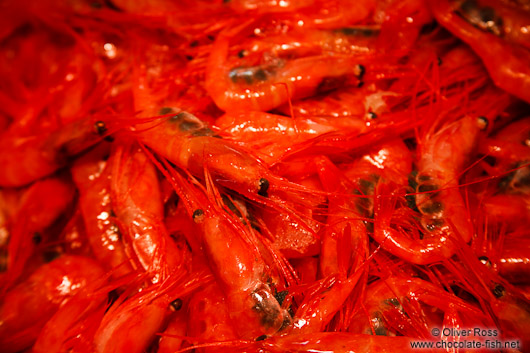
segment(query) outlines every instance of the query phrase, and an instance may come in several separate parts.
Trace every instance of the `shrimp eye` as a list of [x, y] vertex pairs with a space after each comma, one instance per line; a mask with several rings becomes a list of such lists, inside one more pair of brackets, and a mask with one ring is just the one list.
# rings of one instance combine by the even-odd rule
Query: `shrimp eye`
[[179, 298], [178, 298], [174, 300], [170, 303], [172, 310], [177, 311], [181, 309], [183, 304], [181, 299]]
[[102, 121], [97, 121], [94, 125], [95, 131], [98, 135], [102, 136], [103, 135], [107, 132], [107, 128], [105, 123]]
[[489, 120], [484, 116], [479, 116], [477, 119], [478, 126], [480, 130], [485, 130], [487, 129], [489, 124]]
[[364, 65], [358, 64], [356, 70], [355, 74], [359, 80], [362, 80], [366, 72], [366, 69]]
[[481, 256], [478, 258], [480, 262], [489, 268], [492, 265], [491, 262], [488, 257], [484, 256]]
[[373, 112], [368, 112], [368, 116], [370, 120], [371, 119], [372, 120], [377, 118], [377, 114]]
[[270, 184], [268, 180], [264, 178], [261, 178], [259, 181], [259, 187], [258, 194], [262, 196], [267, 197], [267, 192], [269, 188]]
[[499, 284], [495, 284], [495, 286], [492, 291], [492, 292], [496, 298], [500, 298], [504, 296], [506, 292], [506, 291], [503, 285]]
[[200, 209], [198, 209], [194, 211], [192, 217], [195, 222], [198, 223], [202, 221], [204, 217], [204, 211]]
[[266, 339], [269, 337], [266, 335], [262, 335], [258, 337], [257, 336], [256, 341], [261, 341]]

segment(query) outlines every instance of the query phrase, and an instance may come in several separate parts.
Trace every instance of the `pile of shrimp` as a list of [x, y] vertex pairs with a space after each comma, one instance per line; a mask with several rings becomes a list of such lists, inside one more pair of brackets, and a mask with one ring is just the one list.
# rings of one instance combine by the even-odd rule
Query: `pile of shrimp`
[[[5, 0], [0, 5], [0, 351], [5, 352], [411, 352], [414, 342], [432, 342], [424, 351], [530, 351], [530, 4], [516, 0], [160, 0], [138, 1], [114, 0]], [[498, 340], [502, 346], [486, 347], [486, 340]]]

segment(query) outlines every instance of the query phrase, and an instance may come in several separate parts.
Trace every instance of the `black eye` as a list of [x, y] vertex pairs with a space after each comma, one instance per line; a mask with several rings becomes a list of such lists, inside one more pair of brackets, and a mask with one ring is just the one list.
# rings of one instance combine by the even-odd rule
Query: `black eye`
[[179, 311], [182, 307], [183, 302], [182, 301], [180, 298], [178, 298], [174, 300], [170, 303], [171, 308], [175, 311]]
[[105, 123], [102, 121], [98, 121], [94, 124], [94, 128], [97, 134], [101, 136], [105, 134], [107, 132], [107, 128]]
[[193, 212], [192, 217], [195, 222], [201, 222], [204, 216], [204, 211], [200, 209], [198, 209]]
[[258, 194], [262, 196], [267, 197], [267, 192], [269, 188], [270, 185], [268, 180], [264, 178], [261, 178], [259, 182], [259, 187]]
[[496, 298], [500, 298], [504, 296], [506, 292], [506, 291], [503, 285], [499, 284], [496, 284], [493, 289], [492, 292]]
[[491, 267], [491, 262], [488, 257], [484, 256], [481, 256], [478, 258], [481, 263], [488, 267]]

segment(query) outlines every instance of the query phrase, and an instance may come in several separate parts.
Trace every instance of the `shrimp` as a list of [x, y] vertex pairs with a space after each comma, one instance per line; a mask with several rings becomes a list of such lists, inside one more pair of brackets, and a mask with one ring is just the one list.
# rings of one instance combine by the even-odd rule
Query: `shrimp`
[[[373, 83], [369, 85], [364, 85], [360, 88], [356, 87], [351, 87], [340, 89], [333, 91], [328, 94], [299, 100], [292, 103], [292, 107], [293, 115], [297, 118], [305, 117], [308, 118], [319, 117], [356, 119], [363, 120], [368, 125], [372, 123], [378, 117], [390, 111], [390, 107], [386, 100], [395, 99], [401, 95], [393, 91], [389, 91], [381, 89]], [[278, 108], [284, 115], [289, 115], [291, 110], [291, 106], [285, 105]], [[335, 119], [340, 121], [341, 119]]]
[[530, 203], [527, 197], [530, 193], [530, 118], [526, 117], [511, 123], [499, 131], [494, 136], [483, 139], [478, 150], [493, 159], [491, 165], [484, 162], [484, 169], [490, 175], [500, 179], [496, 187], [490, 190], [486, 190], [483, 204], [483, 208], [488, 215], [491, 221], [506, 225], [509, 229], [526, 224], [527, 217], [521, 217], [521, 215], [530, 215]]
[[[121, 229], [125, 232], [124, 238], [131, 248], [131, 252], [136, 258], [143, 269], [156, 275], [153, 281], [159, 281], [176, 269], [184, 262], [185, 252], [176, 245], [170, 237], [163, 222], [164, 214], [163, 205], [158, 178], [155, 167], [139, 145], [131, 141], [126, 141], [114, 144], [109, 163], [112, 169], [111, 174], [110, 189], [113, 209], [116, 214], [117, 221], [123, 225]], [[147, 199], [144, 195], [150, 195]]]
[[[184, 200], [188, 213], [193, 219], [200, 230], [201, 243], [210, 268], [227, 300], [231, 320], [238, 335], [243, 338], [255, 338], [265, 334], [272, 334], [278, 332], [290, 323], [290, 315], [282, 309], [274, 296], [271, 288], [267, 282], [267, 266], [259, 252], [256, 236], [252, 231], [237, 220], [232, 218], [223, 210], [219, 209], [219, 205], [208, 200], [204, 194], [191, 185], [179, 174], [175, 172], [169, 174], [166, 170], [165, 175], [170, 180], [174, 180], [173, 185], [181, 200]], [[211, 179], [208, 182], [210, 192], [214, 192]]]
[[259, 157], [269, 165], [273, 164], [294, 145], [332, 131], [340, 130], [348, 133], [357, 134], [365, 131], [367, 127], [362, 120], [354, 119], [339, 119], [312, 117], [303, 119], [298, 117], [294, 119], [278, 115], [261, 112], [248, 112], [243, 113], [228, 113], [216, 120], [216, 126], [221, 130], [219, 134], [226, 135], [225, 139], [234, 140], [252, 150], [259, 151]]
[[231, 0], [226, 3], [230, 8], [237, 12], [256, 11], [260, 13], [275, 13], [290, 12], [299, 10], [305, 8], [314, 4], [316, 0], [289, 0], [285, 1], [273, 0]]
[[171, 303], [188, 295], [200, 285], [207, 281], [209, 277], [198, 273], [195, 278], [190, 278], [182, 269], [171, 273], [163, 280], [158, 283], [153, 284], [129, 298], [121, 297], [122, 301], [113, 305], [104, 316], [94, 336], [94, 351], [98, 353], [109, 352], [143, 352], [156, 337], [155, 334], [161, 330], [166, 319], [170, 313]]
[[[416, 179], [416, 204], [421, 214], [421, 222], [425, 230], [423, 238], [415, 240], [408, 238], [390, 226], [389, 209], [389, 200], [383, 201], [379, 196], [374, 213], [374, 238], [384, 249], [401, 258], [416, 264], [426, 264], [439, 261], [450, 257], [455, 253], [457, 245], [454, 229], [458, 229], [464, 242], [469, 242], [473, 231], [465, 203], [458, 189], [458, 177], [475, 145], [480, 130], [476, 118], [468, 116], [446, 125], [434, 134], [428, 135], [422, 146]], [[380, 191], [389, 192], [389, 184], [382, 183]]]
[[96, 262], [86, 257], [65, 255], [40, 267], [28, 278], [14, 287], [4, 296], [0, 310], [0, 344], [5, 352], [17, 352], [32, 345], [44, 325], [65, 301], [87, 286], [87, 284], [102, 277], [105, 273]]
[[395, 275], [375, 282], [369, 286], [366, 293], [367, 301], [363, 303], [364, 309], [357, 312], [349, 327], [350, 332], [388, 336], [399, 333], [408, 336], [427, 339], [431, 338], [431, 328], [440, 327], [441, 323], [435, 315], [431, 317], [425, 313], [428, 309], [424, 305], [441, 310], [446, 313], [451, 313], [455, 311], [472, 320], [477, 318], [482, 319], [482, 314], [480, 310], [452, 294], [427, 281], [403, 275]]
[[79, 192], [79, 206], [82, 213], [88, 240], [93, 253], [102, 265], [115, 269], [114, 273], [118, 276], [124, 275], [131, 272], [133, 268], [130, 263], [122, 239], [122, 234], [116, 221], [112, 207], [110, 186], [111, 168], [105, 159], [109, 155], [108, 146], [100, 145], [96, 149], [77, 159], [70, 170]]
[[120, 278], [107, 285], [110, 273], [87, 284], [83, 291], [79, 292], [63, 305], [59, 309], [46, 324], [41, 331], [37, 340], [32, 348], [34, 352], [63, 352], [71, 349], [74, 351], [87, 351], [92, 350], [92, 340], [96, 329], [101, 321], [105, 311], [111, 303], [107, 303], [111, 299], [110, 293], [120, 287], [124, 287], [131, 282], [135, 280], [136, 274], [131, 274]]
[[196, 177], [203, 177], [205, 168], [210, 173], [215, 181], [223, 186], [236, 191], [252, 200], [260, 202], [266, 202], [265, 197], [285, 197], [294, 202], [304, 205], [318, 203], [323, 196], [314, 195], [314, 191], [291, 182], [275, 175], [259, 160], [246, 150], [226, 140], [217, 138], [207, 125], [192, 114], [182, 111], [178, 111], [175, 115], [157, 122], [145, 128], [138, 124], [136, 129], [142, 129], [135, 133], [143, 143], [182, 169], [188, 171]]
[[48, 178], [35, 183], [25, 192], [20, 201], [20, 205], [11, 228], [8, 249], [7, 273], [1, 286], [2, 293], [23, 273], [27, 262], [34, 254], [38, 244], [42, 241], [40, 232], [53, 224], [67, 209], [74, 197], [74, 188], [68, 181], [58, 178]]
[[[526, 117], [511, 123], [502, 129], [492, 137], [485, 138], [479, 146], [479, 151], [495, 158], [495, 171], [499, 173], [505, 172], [515, 167], [521, 166], [530, 161], [530, 117]], [[525, 167], [521, 171], [515, 172], [513, 176], [514, 180], [506, 184], [512, 189], [512, 193], [515, 192], [513, 183], [517, 183], [519, 188], [522, 186], [520, 181], [524, 182]]]
[[359, 59], [348, 55], [338, 56], [318, 56], [302, 58], [289, 61], [279, 59], [266, 64], [251, 66], [229, 67], [227, 60], [231, 36], [228, 32], [223, 32], [218, 36], [208, 61], [206, 79], [206, 88], [218, 107], [225, 111], [244, 110], [268, 111], [293, 99], [307, 97], [334, 82], [358, 82], [364, 74], [365, 69], [363, 65], [359, 64]]
[[90, 119], [82, 119], [63, 126], [53, 131], [24, 137], [3, 134], [0, 140], [0, 163], [4, 168], [4, 172], [0, 174], [0, 186], [7, 187], [15, 187], [22, 186], [49, 175], [67, 165], [68, 159], [84, 150], [99, 141], [107, 132], [107, 128], [103, 122]]
[[523, 334], [530, 329], [530, 305], [528, 300], [517, 290], [496, 274], [483, 258], [479, 259], [467, 244], [462, 244], [458, 252], [459, 262], [449, 262], [450, 270], [456, 278], [455, 283], [462, 288], [475, 296], [479, 301], [485, 313], [491, 315], [492, 321], [490, 325], [495, 324], [500, 330], [502, 337], [519, 338], [521, 341], [522, 348], [530, 346], [530, 340]]
[[433, 13], [439, 23], [470, 46], [482, 60], [495, 84], [500, 88], [530, 103], [530, 69], [527, 64], [530, 60], [530, 51], [528, 47], [528, 27], [530, 23], [530, 17], [527, 12], [501, 5], [499, 1], [461, 1], [452, 3], [448, 0], [438, 1], [431, 0], [429, 3]]

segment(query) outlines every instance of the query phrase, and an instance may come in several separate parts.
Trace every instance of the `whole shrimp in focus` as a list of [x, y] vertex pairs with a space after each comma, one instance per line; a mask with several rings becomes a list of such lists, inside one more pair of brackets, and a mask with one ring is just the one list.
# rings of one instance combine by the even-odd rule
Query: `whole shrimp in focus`
[[17, 352], [32, 345], [44, 325], [65, 301], [83, 288], [89, 283], [103, 277], [104, 273], [96, 262], [88, 258], [77, 256], [65, 255], [47, 264], [44, 264], [28, 278], [11, 289], [2, 299], [2, 304], [0, 308], [0, 344], [4, 352]]
[[255, 64], [250, 66], [240, 59], [231, 65], [228, 60], [230, 44], [243, 28], [248, 28], [250, 24], [246, 23], [236, 29], [222, 31], [217, 38], [209, 58], [206, 76], [206, 89], [218, 106], [225, 111], [242, 110], [250, 110], [267, 111], [285, 103], [290, 99], [301, 98], [312, 95], [321, 90], [334, 85], [347, 82], [358, 83], [364, 74], [365, 68], [359, 64], [359, 58], [348, 55], [322, 55], [310, 56], [292, 60], [287, 60], [280, 58], [274, 58], [268, 62]]
[[429, 3], [433, 13], [439, 23], [470, 46], [481, 58], [495, 84], [499, 87], [527, 102], [530, 102], [530, 68], [528, 64], [530, 60], [530, 11], [508, 5], [504, 2], [496, 0], [437, 1], [431, 0]]
[[416, 179], [416, 188], [415, 202], [421, 214], [421, 223], [424, 229], [424, 233], [421, 239], [410, 239], [400, 231], [391, 227], [391, 202], [385, 194], [390, 192], [390, 185], [380, 184], [380, 191], [386, 196], [379, 196], [376, 204], [374, 220], [374, 238], [384, 249], [405, 260], [418, 264], [425, 264], [443, 260], [450, 257], [455, 253], [459, 239], [453, 229], [458, 229], [462, 241], [467, 242], [471, 239], [473, 230], [466, 206], [458, 188], [459, 176], [474, 149], [479, 133], [479, 121], [473, 117], [465, 117], [454, 122], [447, 124], [437, 131], [430, 131], [420, 146], [420, 157]]

